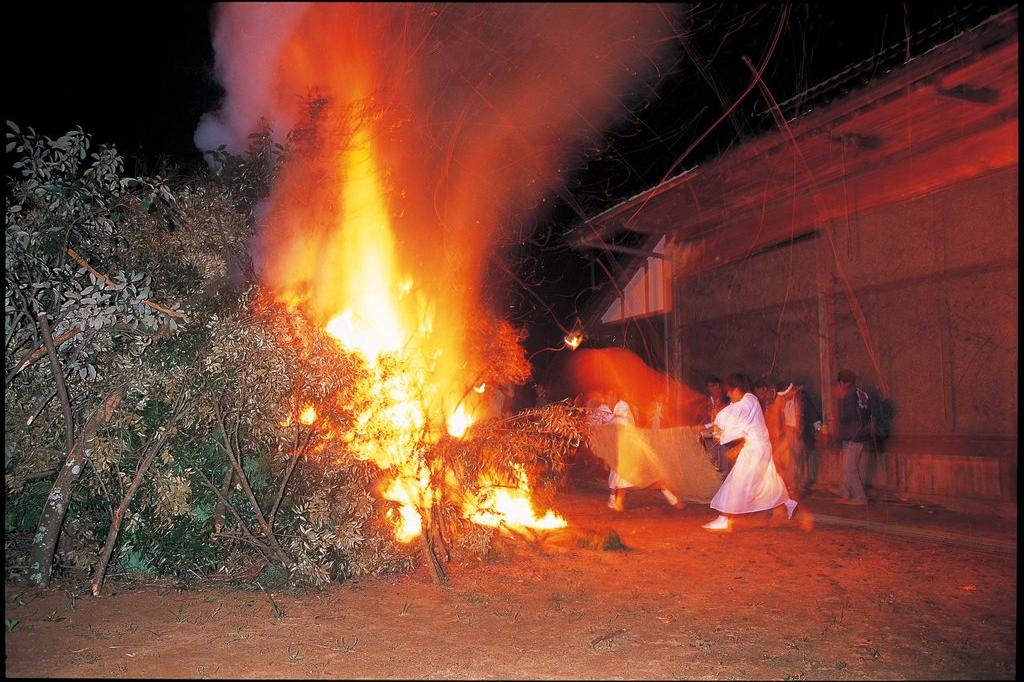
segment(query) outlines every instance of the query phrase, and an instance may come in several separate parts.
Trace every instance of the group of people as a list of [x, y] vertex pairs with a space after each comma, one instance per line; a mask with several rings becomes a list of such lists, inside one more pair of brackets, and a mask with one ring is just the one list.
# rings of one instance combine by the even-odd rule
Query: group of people
[[[817, 459], [814, 452], [815, 434], [822, 429], [822, 420], [815, 407], [805, 394], [803, 386], [786, 380], [770, 385], [763, 380], [754, 383], [752, 392], [760, 404], [768, 431], [775, 465], [791, 491], [801, 493], [810, 488], [817, 479]], [[706, 381], [708, 393], [704, 437], [706, 446], [716, 467], [724, 474], [728, 474], [731, 459], [727, 456], [728, 446], [714, 439], [711, 432], [712, 422], [719, 411], [731, 401], [724, 392], [721, 382], [716, 376], [709, 376]]]
[[714, 413], [707, 425], [718, 448], [742, 440], [740, 449], [721, 486], [710, 502], [710, 507], [720, 513], [716, 518], [702, 527], [709, 530], [727, 530], [730, 525], [730, 516], [768, 510], [785, 505], [788, 518], [792, 518], [798, 502], [791, 497], [789, 489], [776, 467], [773, 458], [772, 441], [761, 403], [753, 393], [748, 379], [743, 374], [730, 374], [720, 386], [724, 389], [721, 396], [709, 395], [710, 410]]
[[666, 399], [664, 394], [659, 394], [654, 397], [644, 414], [638, 414], [620, 395], [616, 389], [612, 388], [603, 391], [599, 390], [589, 392], [584, 406], [589, 410], [591, 423], [600, 424], [614, 423], [621, 424], [642, 425], [648, 428], [660, 428], [663, 422]]
[[[725, 477], [709, 506], [720, 514], [702, 527], [711, 530], [729, 529], [731, 515], [769, 510], [784, 505], [789, 519], [799, 503], [793, 497], [808, 489], [817, 479], [817, 459], [814, 453], [814, 433], [830, 431], [801, 387], [790, 381], [781, 381], [772, 386], [763, 381], [753, 386], [747, 377], [739, 373], [729, 375], [724, 382], [713, 376], [707, 378], [707, 403], [702, 437], [714, 464]], [[859, 460], [869, 433], [870, 411], [868, 395], [856, 385], [856, 373], [845, 369], [839, 372], [835, 395], [835, 434], [842, 452], [843, 470], [838, 491], [841, 503], [866, 506], [867, 498], [860, 478]], [[588, 402], [592, 423], [634, 425], [637, 421], [630, 406], [613, 390], [595, 393]], [[633, 487], [613, 470], [609, 474], [609, 507], [621, 512], [626, 488]], [[655, 428], [661, 425], [663, 402], [656, 399], [649, 410], [648, 425]], [[662, 490], [671, 505], [680, 506], [672, 491]], [[730, 451], [738, 445], [739, 449], [733, 459]]]

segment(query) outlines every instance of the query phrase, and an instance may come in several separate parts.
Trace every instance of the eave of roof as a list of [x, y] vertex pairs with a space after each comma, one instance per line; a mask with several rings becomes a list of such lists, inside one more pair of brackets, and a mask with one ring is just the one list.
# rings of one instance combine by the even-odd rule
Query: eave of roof
[[[881, 101], [900, 96], [913, 84], [934, 78], [938, 73], [969, 61], [979, 60], [988, 52], [1017, 37], [1017, 8], [1013, 7], [992, 15], [974, 27], [930, 48], [924, 53], [862, 85], [838, 100], [829, 101], [825, 106], [805, 110], [787, 121], [798, 137], [835, 125], [861, 111], [875, 106]], [[776, 148], [790, 143], [778, 130], [769, 130], [747, 140], [703, 166], [689, 168], [612, 206], [582, 223], [574, 230], [578, 235], [572, 243], [579, 248], [601, 248], [605, 237], [632, 228], [631, 221], [649, 201], [666, 192], [730, 164], [740, 164], [753, 157], [772, 154]], [[840, 74], [863, 69], [866, 60], [853, 65]], [[622, 218], [632, 210], [634, 215]], [[819, 88], [821, 83], [805, 92]], [[786, 101], [791, 103], [797, 96]]]

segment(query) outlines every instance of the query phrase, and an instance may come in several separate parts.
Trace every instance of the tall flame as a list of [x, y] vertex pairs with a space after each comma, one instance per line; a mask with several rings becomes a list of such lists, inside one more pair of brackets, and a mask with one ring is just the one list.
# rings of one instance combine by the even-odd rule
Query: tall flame
[[[567, 156], [624, 110], [621, 98], [643, 72], [654, 73], [659, 56], [673, 44], [670, 11], [654, 5], [601, 5], [583, 9], [560, 5], [332, 3], [226, 3], [218, 9], [215, 42], [218, 71], [227, 82], [224, 107], [202, 121], [196, 140], [209, 149], [223, 143], [238, 153], [258, 120], [266, 120], [278, 142], [291, 130], [295, 144], [263, 208], [257, 252], [262, 281], [284, 303], [320, 325], [344, 348], [364, 359], [368, 374], [356, 416], [346, 432], [335, 434], [358, 458], [372, 461], [382, 470], [381, 495], [397, 504], [392, 520], [398, 538], [406, 542], [420, 534], [421, 512], [431, 508], [440, 482], [424, 463], [423, 446], [447, 437], [470, 438], [479, 400], [470, 395], [484, 365], [467, 336], [472, 316], [480, 314], [487, 248], [507, 221], [524, 216], [561, 180]], [[547, 524], [556, 521], [533, 518], [525, 473], [510, 481], [487, 479], [488, 498], [468, 500], [465, 515], [483, 524], [499, 513], [506, 523]], [[322, 424], [329, 412], [319, 406], [291, 417], [293, 422]]]
[[343, 277], [350, 293], [349, 307], [331, 318], [326, 329], [347, 348], [360, 353], [372, 364], [381, 353], [399, 351], [405, 339], [398, 312], [394, 305], [400, 287], [393, 254], [393, 236], [386, 206], [379, 182], [376, 162], [366, 126], [355, 130], [350, 148], [342, 152], [343, 186], [339, 189], [342, 200], [342, 216], [341, 247], [348, 256], [340, 272], [323, 272], [320, 276]]

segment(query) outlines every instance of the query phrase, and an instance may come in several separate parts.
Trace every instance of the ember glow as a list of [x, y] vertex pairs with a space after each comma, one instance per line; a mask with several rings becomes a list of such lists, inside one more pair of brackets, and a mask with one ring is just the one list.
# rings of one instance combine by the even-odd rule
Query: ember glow
[[[480, 380], [484, 363], [468, 330], [484, 310], [481, 296], [489, 247], [511, 219], [527, 217], [560, 181], [566, 159], [625, 110], [621, 96], [638, 85], [641, 73], [653, 73], [671, 43], [664, 9], [643, 5], [435, 5], [373, 3], [227, 4], [218, 8], [215, 42], [219, 72], [227, 94], [221, 110], [205, 118], [196, 134], [198, 143], [239, 151], [260, 119], [265, 120], [278, 142], [297, 126], [303, 132], [261, 210], [261, 232], [256, 248], [262, 282], [280, 303], [321, 326], [347, 351], [361, 358], [367, 371], [353, 419], [336, 433], [323, 423], [329, 405], [298, 407], [292, 421], [316, 426], [357, 458], [373, 462], [381, 471], [380, 496], [397, 504], [390, 517], [397, 538], [406, 543], [421, 534], [423, 517], [454, 476], [429, 470], [424, 452], [444, 439], [471, 439], [480, 401], [472, 395], [488, 389]], [[534, 516], [526, 473], [521, 470], [511, 482], [486, 471], [464, 496], [464, 516], [480, 524], [558, 527], [566, 522], [555, 515]]]

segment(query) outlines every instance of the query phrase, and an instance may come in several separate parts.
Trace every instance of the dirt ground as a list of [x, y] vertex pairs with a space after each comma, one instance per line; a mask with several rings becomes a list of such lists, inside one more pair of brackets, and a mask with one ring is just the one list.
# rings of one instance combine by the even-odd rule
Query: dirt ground
[[601, 490], [564, 495], [558, 507], [576, 529], [618, 532], [629, 551], [578, 548], [578, 531], [557, 533], [519, 547], [514, 554], [474, 565], [454, 565], [449, 585], [436, 587], [426, 573], [351, 582], [320, 592], [262, 594], [217, 585], [181, 592], [168, 583], [126, 589], [113, 584], [113, 595], [100, 599], [6, 585], [6, 618], [19, 621], [5, 636], [5, 671], [8, 676], [247, 678], [397, 678], [970, 679], [1013, 679], [1016, 675], [1016, 554], [815, 523], [813, 503], [804, 504], [793, 521], [769, 512], [741, 518], [732, 532], [717, 535], [699, 528], [711, 515], [705, 505], [672, 510], [656, 492], [634, 492], [621, 515], [608, 510]]

